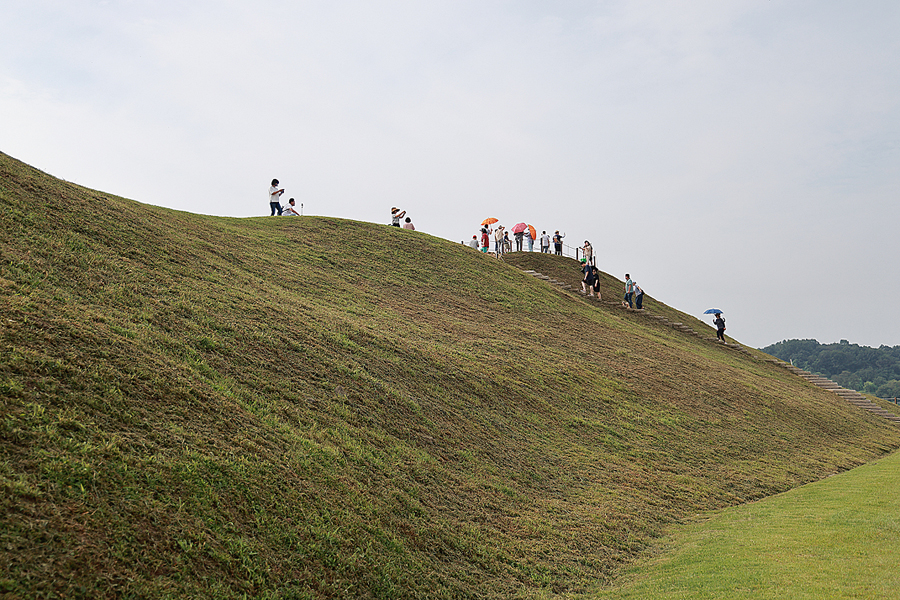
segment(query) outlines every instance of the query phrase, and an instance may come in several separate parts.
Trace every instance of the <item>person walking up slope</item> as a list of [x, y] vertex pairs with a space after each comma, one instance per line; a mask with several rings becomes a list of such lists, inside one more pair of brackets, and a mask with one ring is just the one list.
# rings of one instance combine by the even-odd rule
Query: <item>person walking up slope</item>
[[624, 290], [625, 292], [623, 300], [623, 306], [626, 306], [630, 308], [634, 308], [633, 307], [634, 282], [630, 279], [630, 274], [625, 273], [626, 280], [624, 286]]
[[633, 282], [633, 289], [635, 293], [635, 308], [638, 310], [644, 310], [642, 305], [643, 301], [644, 293], [641, 287], [636, 283], [638, 282]]
[[593, 295], [594, 281], [595, 274], [594, 273], [594, 268], [589, 264], [585, 263], [582, 269], [583, 274], [582, 285], [583, 290], [582, 293], [591, 296]]

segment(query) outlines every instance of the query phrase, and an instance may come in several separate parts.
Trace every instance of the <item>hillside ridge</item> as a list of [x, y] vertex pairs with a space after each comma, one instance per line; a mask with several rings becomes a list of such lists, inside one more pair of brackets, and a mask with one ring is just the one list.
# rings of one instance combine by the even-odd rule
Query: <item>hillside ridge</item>
[[[562, 280], [578, 276], [578, 262], [546, 254], [509, 255], [507, 264], [427, 234], [329, 217], [239, 219], [203, 216], [152, 206], [63, 182], [0, 153], [0, 296], [4, 310], [0, 372], [0, 483], [3, 487], [0, 590], [17, 597], [511, 598], [586, 594], [612, 580], [622, 565], [638, 559], [666, 529], [699, 512], [758, 499], [860, 464], [900, 447], [897, 429], [768, 362], [630, 314], [554, 291], [522, 267]], [[699, 330], [700, 322], [650, 297], [649, 312]], [[602, 283], [611, 293], [622, 284], [604, 273]]]

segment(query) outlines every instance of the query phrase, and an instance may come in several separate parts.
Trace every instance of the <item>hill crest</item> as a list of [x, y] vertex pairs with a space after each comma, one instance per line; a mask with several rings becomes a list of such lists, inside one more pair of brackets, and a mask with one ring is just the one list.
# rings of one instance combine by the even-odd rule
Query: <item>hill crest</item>
[[[634, 560], [663, 529], [696, 512], [752, 500], [859, 464], [900, 445], [898, 432], [767, 363], [554, 291], [513, 266], [426, 234], [325, 217], [233, 219], [195, 215], [141, 204], [60, 181], [0, 154], [0, 203], [3, 225], [0, 291], [5, 309], [0, 370], [3, 521], [0, 557], [9, 567], [0, 586], [26, 597], [54, 594], [76, 597], [164, 596], [363, 597], [503, 597], [585, 592], [610, 579], [623, 562]], [[548, 270], [578, 274], [574, 260], [515, 254]], [[650, 310], [680, 314], [654, 301]]]

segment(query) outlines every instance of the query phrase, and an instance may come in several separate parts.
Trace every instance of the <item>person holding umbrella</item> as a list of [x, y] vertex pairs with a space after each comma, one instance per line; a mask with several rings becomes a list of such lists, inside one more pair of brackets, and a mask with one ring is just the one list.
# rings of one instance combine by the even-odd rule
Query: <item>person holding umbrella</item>
[[516, 243], [516, 251], [521, 253], [523, 246], [523, 240], [528, 227], [525, 222], [515, 224], [511, 231], [513, 232]]
[[717, 328], [717, 339], [724, 343], [726, 342], [724, 335], [724, 331], [726, 330], [725, 324], [725, 320], [722, 316], [722, 313], [715, 313], [715, 317], [716, 317], [713, 321]]

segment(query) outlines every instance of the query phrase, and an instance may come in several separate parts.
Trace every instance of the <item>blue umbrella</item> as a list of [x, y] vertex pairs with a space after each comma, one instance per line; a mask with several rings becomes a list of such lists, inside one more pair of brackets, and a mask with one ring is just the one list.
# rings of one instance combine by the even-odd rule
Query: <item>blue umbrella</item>
[[723, 313], [723, 311], [719, 309], [709, 309], [703, 312], [703, 314], [718, 314]]

